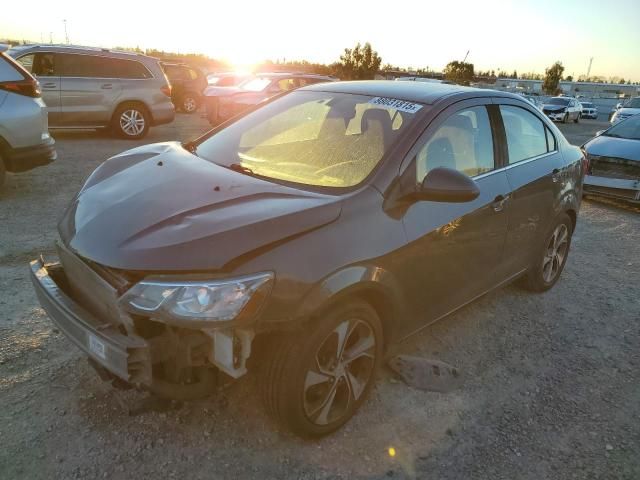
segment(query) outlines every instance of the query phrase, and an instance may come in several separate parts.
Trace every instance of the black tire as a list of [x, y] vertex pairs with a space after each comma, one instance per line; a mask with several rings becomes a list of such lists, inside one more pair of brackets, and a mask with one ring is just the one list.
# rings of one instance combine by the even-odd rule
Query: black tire
[[[533, 263], [523, 280], [524, 287], [531, 291], [540, 292], [546, 291], [553, 287], [560, 277], [567, 260], [569, 252], [573, 230], [573, 224], [570, 218], [566, 213], [562, 213], [556, 219], [546, 233], [544, 237], [544, 241], [539, 250], [535, 255]], [[567, 236], [566, 243], [561, 260], [559, 262], [556, 256], [551, 254], [551, 246], [559, 228], [561, 232], [564, 226]], [[550, 277], [548, 274], [548, 267], [555, 271]]]
[[[316, 437], [328, 434], [338, 429], [351, 418], [366, 398], [375, 380], [383, 356], [383, 335], [381, 322], [375, 310], [368, 303], [358, 300], [349, 300], [325, 311], [310, 328], [298, 333], [280, 335], [269, 346], [259, 377], [259, 384], [265, 406], [270, 414], [287, 429], [302, 437]], [[356, 350], [366, 347], [367, 354], [357, 355], [350, 360], [343, 360]], [[343, 351], [339, 354], [340, 332], [344, 332]], [[371, 338], [375, 339], [373, 345], [369, 347]]]
[[[150, 124], [150, 116], [145, 107], [138, 103], [128, 103], [120, 106], [114, 114], [111, 124], [111, 130], [117, 137], [133, 140], [140, 139], [146, 136], [149, 130]], [[127, 125], [127, 118], [132, 120]]]
[[199, 110], [200, 103], [198, 95], [192, 92], [186, 92], [181, 96], [180, 103], [180, 108], [184, 113], [191, 114], [195, 113]]
[[6, 178], [6, 171], [4, 161], [2, 157], [2, 155], [0, 152], [0, 189], [3, 186]]
[[562, 123], [568, 123], [569, 118], [569, 114], [567, 113], [566, 113], [563, 118]]
[[580, 115], [581, 116], [579, 112], [574, 120], [574, 123], [577, 123], [575, 124], [579, 123], [580, 119]]

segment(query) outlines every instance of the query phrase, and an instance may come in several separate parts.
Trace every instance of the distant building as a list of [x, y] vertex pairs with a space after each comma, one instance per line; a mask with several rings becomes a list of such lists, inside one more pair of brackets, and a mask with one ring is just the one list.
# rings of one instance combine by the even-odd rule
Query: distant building
[[[640, 85], [585, 82], [577, 82], [561, 81], [559, 87], [563, 94], [571, 96], [582, 96], [592, 98], [628, 98], [640, 95]], [[542, 84], [543, 80], [532, 80], [505, 78], [497, 78], [494, 84], [484, 84], [480, 83], [476, 86], [483, 88], [491, 88], [499, 90], [520, 93], [543, 95]]]

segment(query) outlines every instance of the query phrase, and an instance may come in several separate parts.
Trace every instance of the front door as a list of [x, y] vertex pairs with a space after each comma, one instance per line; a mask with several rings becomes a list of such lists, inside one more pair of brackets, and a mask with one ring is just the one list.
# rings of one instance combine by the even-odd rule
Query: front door
[[58, 55], [50, 52], [39, 52], [37, 53], [30, 53], [20, 57], [17, 60], [24, 68], [34, 75], [40, 84], [42, 95], [42, 99], [47, 107], [48, 119], [48, 123], [50, 127], [60, 126], [61, 120], [61, 111], [60, 88], [61, 83], [59, 59]]
[[507, 217], [509, 188], [505, 172], [498, 164], [489, 107], [484, 100], [473, 100], [459, 103], [444, 111], [427, 130], [410, 155], [416, 155], [409, 167], [416, 170], [416, 183], [420, 184], [427, 173], [436, 166], [456, 169], [475, 179], [480, 191], [480, 196], [471, 202], [457, 203], [419, 201], [410, 206], [405, 215], [403, 221], [408, 240], [402, 282], [415, 310], [419, 313], [414, 321], [408, 321], [406, 335], [439, 318], [487, 291], [502, 279], [501, 272], [502, 253], [507, 230]]

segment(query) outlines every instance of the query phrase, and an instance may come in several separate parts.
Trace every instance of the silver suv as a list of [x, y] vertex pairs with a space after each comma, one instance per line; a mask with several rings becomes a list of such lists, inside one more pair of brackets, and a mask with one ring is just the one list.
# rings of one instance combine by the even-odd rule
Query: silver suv
[[0, 186], [4, 183], [5, 171], [14, 172], [21, 172], [52, 162], [56, 157], [54, 141], [49, 134], [48, 129], [46, 107], [40, 95], [40, 88], [37, 81], [23, 68], [15, 61], [3, 53], [7, 46], [0, 45]]
[[147, 134], [149, 127], [173, 121], [175, 113], [171, 98], [171, 87], [159, 63], [158, 59], [140, 54], [87, 47], [47, 45], [30, 45], [12, 48], [8, 53], [16, 59], [39, 80], [42, 88], [42, 96], [48, 108], [50, 128], [110, 128], [116, 134], [124, 138], [133, 139], [142, 138]]

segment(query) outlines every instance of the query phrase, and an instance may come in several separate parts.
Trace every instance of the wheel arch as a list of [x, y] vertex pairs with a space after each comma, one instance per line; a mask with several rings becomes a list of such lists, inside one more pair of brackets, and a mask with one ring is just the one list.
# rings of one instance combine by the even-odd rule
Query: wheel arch
[[353, 299], [359, 299], [369, 304], [376, 312], [382, 324], [385, 350], [398, 336], [397, 321], [403, 317], [405, 311], [402, 291], [395, 277], [388, 271], [378, 266], [370, 265], [359, 265], [345, 268], [330, 275], [317, 285], [313, 289], [305, 298], [301, 304], [302, 306], [297, 316], [312, 322], [319, 321], [323, 313], [341, 302]]
[[147, 104], [143, 100], [133, 99], [127, 99], [123, 100], [119, 100], [111, 114], [110, 125], [117, 119], [115, 117], [120, 108], [126, 105], [138, 105], [142, 107], [147, 115], [152, 124], [154, 120], [152, 115], [151, 110]]

